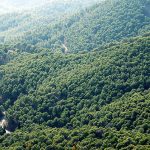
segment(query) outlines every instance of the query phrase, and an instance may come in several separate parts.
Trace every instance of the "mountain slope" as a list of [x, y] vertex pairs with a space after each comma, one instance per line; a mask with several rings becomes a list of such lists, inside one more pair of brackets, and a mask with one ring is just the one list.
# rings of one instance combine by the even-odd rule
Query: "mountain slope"
[[[76, 131], [79, 127], [84, 129], [84, 126], [88, 126], [88, 128], [105, 128], [104, 130], [110, 130], [108, 134], [112, 134], [112, 130], [116, 130], [114, 134], [129, 137], [132, 135], [126, 135], [125, 132], [139, 134], [147, 139], [145, 142], [139, 142], [134, 138], [127, 144], [120, 143], [121, 141], [116, 142], [111, 146], [114, 148], [122, 148], [131, 144], [138, 146], [138, 144], [145, 146], [149, 144], [148, 136], [149, 130], [149, 89], [150, 81], [149, 58], [150, 38], [148, 35], [144, 37], [140, 37], [116, 44], [107, 46], [99, 51], [97, 50], [90, 53], [80, 54], [71, 54], [67, 55], [47, 53], [39, 54], [29, 54], [26, 56], [21, 56], [7, 65], [1, 66], [1, 76], [0, 88], [1, 102], [3, 106], [0, 110], [7, 109], [7, 118], [9, 121], [7, 128], [11, 130], [10, 124], [18, 124], [18, 128], [28, 130], [29, 126], [36, 124], [47, 126], [45, 130], [49, 130], [49, 127], [56, 128], [66, 128], [67, 132], [71, 133], [70, 129]], [[81, 142], [83, 139], [82, 147], [84, 147], [84, 140], [86, 140], [86, 135], [83, 135]], [[60, 149], [64, 149], [62, 145], [64, 141], [60, 141]], [[90, 143], [89, 148], [95, 148]], [[73, 137], [66, 141], [71, 141], [73, 141]], [[105, 137], [109, 142], [112, 140], [106, 137]], [[7, 141], [3, 136], [2, 140]], [[17, 132], [11, 136], [16, 136]], [[76, 138], [75, 142], [80, 142]], [[109, 146], [107, 143], [106, 145], [107, 149]], [[19, 142], [23, 142], [21, 138]], [[102, 145], [98, 145], [99, 149]], [[90, 136], [91, 133], [86, 133]], [[17, 145], [21, 145], [18, 142]]]
[[[21, 48], [23, 51], [34, 51], [30, 48], [32, 44], [33, 45], [38, 48], [42, 47], [49, 48], [54, 51], [59, 50], [64, 51], [63, 43], [67, 48], [69, 52], [88, 51], [98, 47], [100, 45], [115, 41], [115, 40], [119, 41], [126, 38], [134, 36], [143, 34], [148, 31], [150, 31], [150, 2], [147, 0], [133, 0], [132, 2], [128, 0], [115, 0], [111, 1], [107, 0], [105, 1], [74, 15], [69, 19], [63, 20], [65, 21], [60, 21], [54, 25], [47, 25], [39, 30], [36, 29], [25, 35], [20, 38], [21, 42], [19, 46], [22, 45]], [[12, 42], [13, 41], [17, 41], [13, 38]], [[5, 41], [12, 41], [6, 39]], [[33, 50], [37, 52], [36, 48]]]
[[[99, 0], [93, 0], [92, 2], [89, 0], [82, 0], [84, 1], [76, 0], [68, 1], [64, 0], [58, 1], [59, 0], [55, 1], [49, 1], [41, 2], [38, 6], [31, 9], [27, 9], [23, 10], [19, 7], [20, 11], [18, 10], [2, 15], [0, 15], [0, 21], [2, 22], [0, 26], [0, 41], [1, 43], [9, 41], [13, 41], [12, 40], [16, 42], [20, 41], [20, 38], [22, 38], [27, 35], [36, 30], [37, 31], [41, 30], [41, 28], [46, 28], [50, 25], [55, 23], [55, 22], [59, 20], [59, 21], [63, 20], [76, 12], [92, 5], [96, 3]], [[27, 2], [24, 2], [24, 8], [27, 3]], [[8, 6], [12, 6], [8, 2]], [[22, 1], [21, 4], [18, 4], [19, 6], [22, 5]]]
[[150, 1], [148, 0], [108, 0], [83, 10], [80, 9], [93, 4], [95, 1], [86, 0], [82, 1], [78, 0], [68, 1], [63, 0], [60, 2], [56, 1], [51, 5], [46, 5], [35, 9], [30, 12], [26, 11], [21, 13], [11, 13], [0, 16], [0, 38], [1, 42], [0, 47], [0, 150], [37, 150], [41, 149], [50, 150], [68, 150], [72, 149], [91, 150], [128, 150], [132, 149], [143, 150], [150, 150], [150, 145], [150, 62]]

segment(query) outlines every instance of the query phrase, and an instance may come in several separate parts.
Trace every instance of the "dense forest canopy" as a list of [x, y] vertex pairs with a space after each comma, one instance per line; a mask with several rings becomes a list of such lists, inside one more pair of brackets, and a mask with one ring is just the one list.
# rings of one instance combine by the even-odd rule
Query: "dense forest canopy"
[[[5, 29], [1, 32], [0, 36], [2, 42], [9, 43], [14, 43], [17, 48], [22, 49], [22, 51], [26, 51], [30, 52], [39, 50], [39, 48], [48, 48], [54, 51], [58, 50], [60, 51], [64, 51], [64, 44], [69, 52], [88, 51], [92, 50], [102, 44], [113, 42], [115, 40], [119, 41], [126, 38], [143, 34], [149, 30], [150, 18], [150, 2], [147, 0], [135, 0], [131, 1], [127, 0], [121, 1], [123, 0], [106, 0], [98, 3], [98, 4], [74, 14], [71, 14], [70, 11], [77, 10], [77, 8], [84, 5], [84, 1], [79, 3], [73, 2], [69, 5], [65, 3], [59, 4], [59, 7], [50, 7], [50, 6], [40, 9], [34, 13], [24, 14], [14, 14], [14, 16], [7, 17], [7, 20], [3, 20], [3, 18], [0, 18], [4, 24]], [[9, 26], [11, 22], [13, 22], [12, 27], [7, 27], [7, 23]], [[48, 12], [52, 12], [50, 16]], [[3, 29], [3, 23], [1, 26]], [[38, 27], [36, 26], [38, 22]], [[64, 10], [61, 8], [65, 8]]]
[[[3, 15], [0, 15], [0, 23], [1, 21], [0, 30], [0, 42], [4, 42], [10, 40], [16, 40], [14, 41], [18, 43], [19, 39], [21, 38], [25, 39], [23, 38], [27, 35], [30, 35], [33, 31], [37, 31], [36, 32], [42, 29], [47, 28], [52, 24], [55, 24], [57, 20], [58, 21], [63, 20], [74, 14], [74, 13], [79, 11], [79, 9], [83, 9], [94, 4], [98, 1], [102, 1], [100, 0], [93, 0], [91, 3], [91, 0], [81, 0], [83, 1], [77, 0], [71, 0], [73, 1], [67, 0], [69, 1], [64, 0], [60, 0], [60, 1], [57, 0], [55, 1], [45, 3], [44, 2], [42, 6], [38, 6], [34, 8], [30, 9], [21, 10], [18, 12], [19, 11], [15, 11], [11, 13], [7, 13]], [[21, 5], [20, 3], [19, 7], [20, 9], [20, 5]]]
[[[73, 149], [86, 150], [130, 150], [134, 149], [141, 150], [150, 150], [150, 62], [150, 0], [107, 0], [103, 1], [77, 0], [67, 1], [61, 0], [46, 4], [19, 12], [11, 12], [0, 15], [0, 110], [0, 150], [10, 149], [8, 150], [67, 150]], [[14, 0], [13, 5], [22, 5], [22, 1]]]

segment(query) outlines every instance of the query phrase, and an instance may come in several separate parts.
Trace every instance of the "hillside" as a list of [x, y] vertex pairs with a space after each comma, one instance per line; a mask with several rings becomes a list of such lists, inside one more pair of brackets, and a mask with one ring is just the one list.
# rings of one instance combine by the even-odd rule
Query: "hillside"
[[[77, 0], [67, 1], [65, 0], [45, 1], [40, 2], [36, 7], [21, 10], [17, 10], [17, 8], [21, 9], [21, 7], [26, 8], [23, 4], [23, 3], [28, 4], [26, 1], [26, 3], [22, 1], [19, 0], [19, 1], [8, 3], [8, 5], [12, 6], [12, 4], [16, 5], [16, 11], [14, 8], [14, 11], [6, 13], [7, 14], [0, 15], [0, 23], [1, 21], [0, 28], [0, 43], [2, 43], [12, 41], [16, 43], [18, 43], [21, 39], [25, 39], [26, 35], [31, 35], [32, 31], [34, 34], [38, 34], [36, 32], [41, 30], [42, 29], [47, 29], [50, 25], [55, 24], [59, 19], [59, 22], [66, 19], [70, 16], [79, 11], [94, 4], [100, 0], [93, 0], [92, 2], [89, 0], [81, 0], [83, 1]], [[33, 0], [30, 2], [31, 1], [27, 1], [32, 4]], [[38, 4], [39, 0], [35, 3]], [[34, 39], [33, 37], [33, 41], [37, 39], [36, 38]]]
[[[82, 0], [44, 0], [40, 3], [35, 0], [26, 1], [16, 0], [7, 0], [2, 3], [0, 2], [0, 37], [0, 150], [101, 150], [150, 150], [150, 46], [150, 0]], [[7, 7], [8, 14], [2, 6], [2, 4]], [[14, 10], [9, 10], [12, 6]]]
[[[40, 48], [47, 48], [53, 51], [60, 51], [64, 52], [64, 45], [66, 46], [69, 52], [89, 51], [102, 45], [112, 42], [116, 40], [119, 41], [123, 39], [143, 34], [150, 30], [150, 2], [147, 0], [140, 1], [142, 0], [115, 0], [111, 1], [107, 0], [85, 10], [80, 11], [80, 13], [73, 14], [73, 15], [64, 19], [60, 18], [53, 24], [49, 24], [47, 21], [45, 25], [40, 19], [38, 23], [40, 27], [42, 24], [42, 28], [36, 28], [31, 24], [30, 26], [32, 30], [22, 35], [22, 33], [15, 38], [14, 36], [10, 39], [11, 36], [6, 34], [6, 36], [2, 41], [9, 43], [10, 41], [17, 44], [15, 47], [23, 51], [34, 52], [41, 51]], [[31, 22], [36, 21], [31, 18]], [[60, 14], [62, 12], [59, 10]]]
[[[148, 129], [149, 129], [149, 124], [148, 120], [145, 124], [141, 125], [135, 130], [130, 130], [123, 128], [117, 131], [115, 128], [91, 126], [87, 125], [80, 127], [76, 128], [72, 130], [65, 128], [50, 128], [43, 126], [34, 125], [25, 128], [21, 130], [18, 130], [10, 136], [7, 136], [0, 138], [1, 143], [0, 145], [4, 150], [10, 148], [23, 149], [21, 150], [28, 149], [37, 149], [44, 148], [42, 149], [64, 150], [68, 150], [72, 148], [73, 143], [76, 143], [77, 147], [82, 150], [93, 149], [91, 150], [97, 149], [101, 150], [102, 149], [124, 149], [122, 150], [134, 149], [149, 150], [150, 148], [149, 143], [150, 145], [150, 137]], [[114, 103], [108, 107], [104, 107], [103, 111], [107, 109], [107, 113], [110, 113], [104, 117], [109, 121], [109, 116], [112, 111], [114, 111], [114, 107], [119, 110], [120, 117], [116, 121], [115, 117], [118, 115], [118, 111], [112, 114], [113, 120], [120, 123], [125, 121], [124, 126], [126, 122], [126, 124], [130, 125], [130, 121], [134, 120], [135, 115], [137, 110], [137, 115], [140, 119], [136, 122], [142, 122], [144, 115], [144, 119], [149, 110], [143, 111], [143, 109], [141, 114], [140, 110], [146, 105], [149, 105], [150, 96], [150, 92], [148, 91], [143, 93], [137, 92], [128, 94], [125, 98], [120, 99], [116, 104]], [[123, 111], [120, 115], [120, 109], [124, 108], [125, 109], [130, 107], [131, 109], [128, 111]], [[126, 115], [127, 120], [121, 120], [121, 116]], [[137, 108], [134, 106], [138, 104]], [[134, 123], [136, 127], [137, 123]], [[125, 102], [123, 101], [129, 99]], [[97, 112], [100, 113], [102, 112]]]
[[[9, 122], [7, 127], [10, 131], [12, 124], [17, 125], [19, 130], [8, 136], [2, 136], [0, 140], [2, 143], [0, 146], [4, 148], [11, 147], [27, 148], [36, 147], [50, 147], [53, 149], [68, 149], [76, 141], [82, 148], [93, 149], [98, 148], [102, 149], [106, 148], [123, 149], [131, 147], [140, 147], [143, 149], [149, 148], [150, 141], [149, 132], [149, 125], [150, 121], [149, 114], [149, 98], [150, 72], [149, 68], [150, 62], [149, 58], [150, 56], [150, 35], [130, 39], [111, 45], [107, 45], [89, 53], [71, 54], [66, 55], [49, 53], [33, 54], [29, 54], [25, 56], [21, 56], [6, 65], [0, 67], [0, 75], [1, 79], [0, 86], [0, 94], [2, 106], [1, 111], [7, 110], [7, 118]], [[38, 128], [43, 128], [42, 135], [36, 136]], [[58, 135], [54, 135], [56, 128], [58, 128]], [[17, 136], [23, 137], [18, 140]], [[36, 137], [33, 141], [31, 137]], [[14, 140], [10, 143], [10, 138]], [[27, 140], [23, 140], [26, 136]]]

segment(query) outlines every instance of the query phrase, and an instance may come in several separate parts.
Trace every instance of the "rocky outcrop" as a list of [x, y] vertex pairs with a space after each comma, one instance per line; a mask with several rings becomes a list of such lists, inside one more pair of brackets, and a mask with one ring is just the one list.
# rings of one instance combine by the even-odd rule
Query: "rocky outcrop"
[[10, 133], [15, 131], [15, 130], [18, 126], [19, 125], [18, 121], [14, 120], [7, 120], [5, 117], [5, 112], [2, 112], [1, 114], [2, 116], [0, 118], [0, 127], [1, 127], [6, 130], [4, 131], [8, 134], [10, 134]]

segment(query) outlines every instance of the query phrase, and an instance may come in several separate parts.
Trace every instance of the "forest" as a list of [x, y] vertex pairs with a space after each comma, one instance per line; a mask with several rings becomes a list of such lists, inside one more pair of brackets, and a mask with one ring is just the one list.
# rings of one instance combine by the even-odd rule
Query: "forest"
[[[58, 10], [53, 11], [52, 15], [48, 16], [49, 9], [44, 7], [44, 11], [40, 9], [38, 12], [30, 14], [26, 13], [22, 14], [14, 14], [0, 18], [4, 24], [0, 27], [2, 30], [4, 25], [5, 29], [0, 34], [1, 41], [7, 44], [11, 42], [14, 46], [16, 48], [23, 51], [32, 52], [37, 52], [41, 51], [41, 48], [47, 48], [52, 51], [60, 51], [64, 52], [64, 45], [68, 48], [68, 52], [90, 51], [98, 47], [117, 40], [118, 41], [131, 37], [145, 34], [146, 32], [150, 30], [149, 26], [150, 18], [150, 14], [149, 10], [150, 6], [150, 0], [132, 0], [132, 2], [129, 0], [105, 0], [104, 2], [95, 5], [81, 11], [76, 14], [77, 10], [72, 8], [75, 4], [71, 7], [65, 5], [65, 13], [62, 9], [58, 8]], [[69, 13], [71, 9], [74, 14]], [[39, 15], [39, 12], [43, 12], [43, 13]], [[56, 20], [52, 18], [55, 16]], [[35, 25], [38, 24], [38, 27]], [[7, 20], [4, 19], [7, 18]]]
[[[86, 5], [80, 8], [78, 1], [73, 1], [68, 4], [63, 3], [55, 4], [58, 7], [52, 16], [47, 15], [54, 6], [49, 6], [42, 8], [37, 11], [33, 9], [28, 16], [29, 12], [4, 14], [0, 16], [2, 23], [0, 26], [0, 107], [0, 150], [72, 150], [135, 150], [150, 150], [150, 58], [150, 0], [110, 0], [106, 0], [101, 2], [95, 1], [91, 4], [88, 0]], [[56, 15], [54, 20], [50, 17]], [[32, 15], [36, 16], [33, 20]], [[69, 8], [59, 10], [65, 7]], [[70, 12], [73, 7], [74, 11]], [[36, 25], [38, 20], [39, 26]]]

